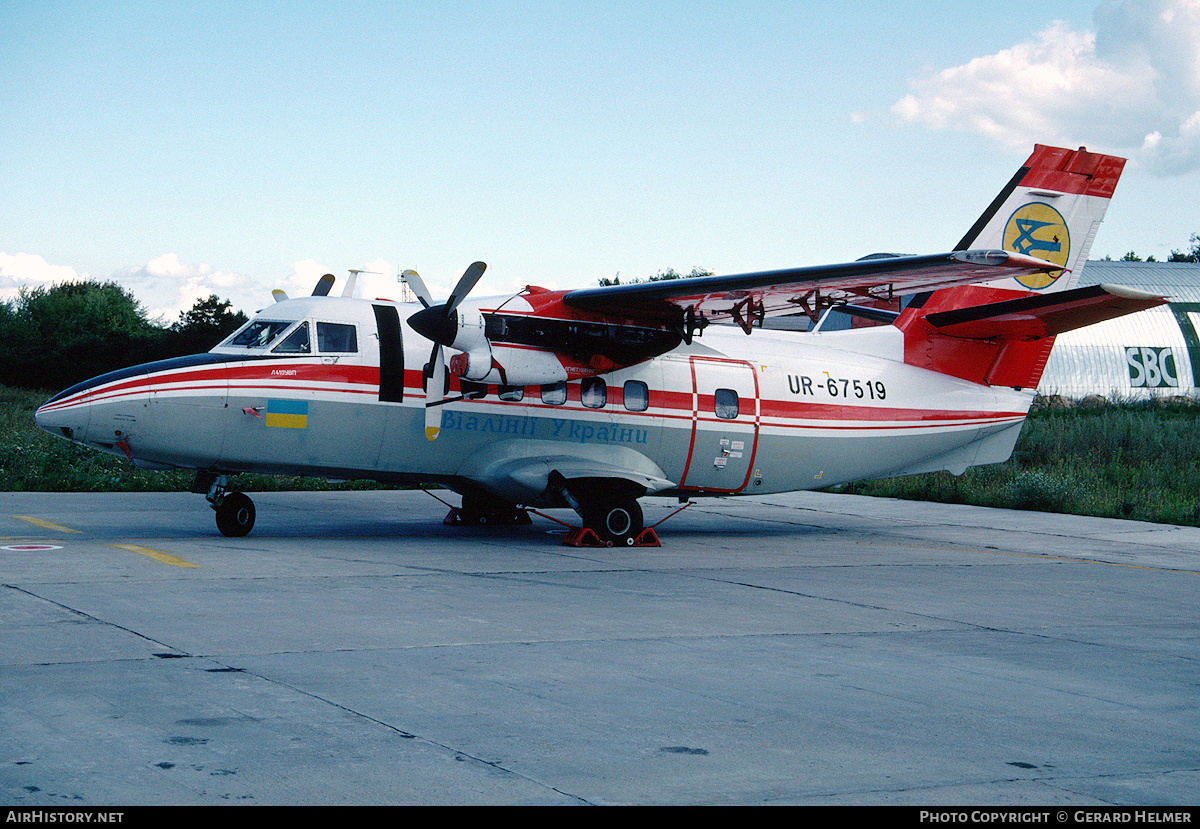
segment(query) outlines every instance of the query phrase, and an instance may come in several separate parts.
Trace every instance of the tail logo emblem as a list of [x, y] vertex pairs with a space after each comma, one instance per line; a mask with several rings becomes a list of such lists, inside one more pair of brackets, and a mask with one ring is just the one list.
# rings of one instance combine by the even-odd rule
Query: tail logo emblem
[[[1019, 208], [1008, 221], [1004, 234], [1004, 249], [1040, 258], [1065, 267], [1070, 254], [1070, 234], [1065, 220], [1055, 208], [1043, 203], [1030, 203]], [[1032, 290], [1041, 290], [1051, 285], [1063, 274], [1062, 270], [1016, 277], [1019, 283]]]

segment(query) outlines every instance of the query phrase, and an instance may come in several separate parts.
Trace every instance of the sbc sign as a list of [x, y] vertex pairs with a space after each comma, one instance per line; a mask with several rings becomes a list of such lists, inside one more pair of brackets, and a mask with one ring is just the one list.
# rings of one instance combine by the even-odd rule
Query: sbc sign
[[1125, 355], [1129, 370], [1130, 381], [1133, 388], [1147, 388], [1178, 387], [1179, 383], [1172, 347], [1125, 347]]

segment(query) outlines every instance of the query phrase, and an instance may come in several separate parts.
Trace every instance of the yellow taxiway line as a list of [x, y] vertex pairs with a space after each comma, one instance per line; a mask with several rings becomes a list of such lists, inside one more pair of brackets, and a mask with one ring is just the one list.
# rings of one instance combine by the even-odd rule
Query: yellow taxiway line
[[124, 550], [138, 554], [153, 559], [162, 563], [180, 567], [199, 567], [200, 565], [195, 564], [170, 554], [150, 548], [133, 544], [109, 544], [110, 547]]
[[19, 515], [11, 515], [12, 518], [18, 519], [42, 528], [65, 533], [79, 533], [80, 531], [63, 526], [46, 520], [31, 516]]

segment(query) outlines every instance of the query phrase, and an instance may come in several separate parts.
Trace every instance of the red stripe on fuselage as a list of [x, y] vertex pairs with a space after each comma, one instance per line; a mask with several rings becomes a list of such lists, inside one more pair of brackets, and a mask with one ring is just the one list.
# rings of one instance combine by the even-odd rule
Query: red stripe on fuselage
[[[78, 405], [106, 402], [142, 395], [158, 390], [166, 394], [183, 389], [162, 387], [190, 383], [222, 393], [249, 394], [295, 391], [376, 395], [378, 388], [379, 367], [271, 362], [264, 364], [223, 364], [131, 377], [109, 385], [84, 390], [74, 396], [43, 407], [46, 412], [65, 409]], [[1020, 420], [1026, 416], [1024, 412], [931, 410], [767, 399], [759, 400], [760, 426], [813, 429], [907, 429], [941, 425], [987, 425]], [[618, 386], [611, 387], [607, 404], [603, 409], [578, 409], [529, 401], [478, 400], [474, 402], [511, 407], [534, 407], [563, 412], [588, 411], [646, 418], [719, 420], [705, 416], [705, 400], [711, 409], [711, 395], [701, 395], [701, 413], [693, 412], [692, 392], [650, 391], [650, 409], [644, 412], [622, 411], [623, 390]], [[405, 371], [405, 393], [424, 398], [420, 370]], [[578, 383], [568, 383], [568, 404], [580, 405]], [[341, 388], [326, 388], [313, 383], [341, 384]], [[539, 387], [527, 387], [527, 395], [532, 399]], [[824, 421], [828, 423], [798, 423], [794, 421]], [[295, 370], [295, 376], [279, 374]]]

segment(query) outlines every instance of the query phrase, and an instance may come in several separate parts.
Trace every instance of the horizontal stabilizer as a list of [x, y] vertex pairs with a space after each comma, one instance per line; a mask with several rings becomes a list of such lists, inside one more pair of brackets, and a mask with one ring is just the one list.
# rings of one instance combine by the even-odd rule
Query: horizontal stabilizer
[[1122, 286], [1101, 284], [1054, 293], [1022, 297], [1015, 299], [926, 314], [925, 320], [939, 332], [948, 336], [972, 339], [1002, 338], [1012, 340], [1032, 340], [1048, 337], [1167, 303], [1167, 299], [1159, 295]]
[[1163, 296], [1121, 286], [1098, 285], [1041, 294], [1014, 295], [1013, 291], [977, 286], [948, 289], [915, 299], [894, 323], [905, 333], [905, 363], [983, 384], [1019, 388], [1036, 388], [1058, 334], [1167, 303]]

